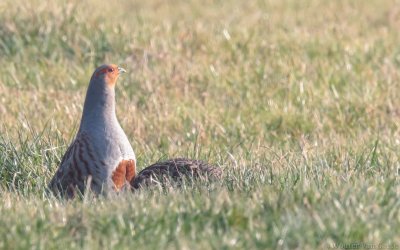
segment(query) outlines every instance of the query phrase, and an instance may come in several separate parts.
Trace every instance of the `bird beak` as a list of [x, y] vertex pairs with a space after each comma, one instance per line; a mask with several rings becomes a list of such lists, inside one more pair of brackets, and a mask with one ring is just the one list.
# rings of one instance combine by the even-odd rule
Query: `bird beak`
[[126, 70], [123, 68], [122, 67], [118, 67], [119, 73], [126, 73]]

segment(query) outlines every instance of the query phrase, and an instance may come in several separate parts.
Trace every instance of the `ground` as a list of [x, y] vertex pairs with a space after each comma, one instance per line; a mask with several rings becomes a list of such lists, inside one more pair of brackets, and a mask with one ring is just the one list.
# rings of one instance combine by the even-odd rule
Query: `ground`
[[[400, 3], [394, 0], [341, 0], [193, 1], [174, 0], [128, 1], [39, 1], [5, 0], [0, 5], [0, 249], [55, 249], [61, 246], [71, 249], [135, 248], [140, 249], [291, 249], [387, 247], [400, 248], [399, 180], [400, 168]], [[116, 63], [128, 70], [117, 85], [117, 115], [137, 154], [139, 170], [159, 159], [182, 156], [202, 159], [223, 167], [224, 180], [214, 183], [188, 183], [176, 189], [161, 190], [157, 188], [111, 198], [85, 197], [81, 200], [63, 201], [48, 195], [45, 188], [78, 128], [87, 84], [94, 68], [104, 63]]]

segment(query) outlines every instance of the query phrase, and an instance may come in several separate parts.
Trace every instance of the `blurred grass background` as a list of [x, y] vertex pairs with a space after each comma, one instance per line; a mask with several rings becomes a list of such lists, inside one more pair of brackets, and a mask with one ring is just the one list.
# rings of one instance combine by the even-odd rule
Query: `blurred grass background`
[[[103, 248], [194, 249], [317, 248], [338, 247], [353, 243], [400, 245], [399, 185], [400, 127], [400, 80], [400, 2], [396, 0], [344, 1], [296, 0], [238, 1], [185, 1], [179, 0], [121, 1], [7, 1], [0, 3], [0, 248], [9, 249], [43, 248], [52, 249], [60, 247], [94, 249]], [[117, 115], [138, 156], [138, 170], [161, 158], [186, 156], [204, 159], [225, 168], [225, 179], [220, 183], [195, 185], [167, 191], [151, 190], [110, 199], [90, 199], [70, 202], [60, 201], [46, 195], [45, 188], [78, 127], [87, 84], [94, 69], [104, 63], [117, 63], [128, 70], [117, 85]]]

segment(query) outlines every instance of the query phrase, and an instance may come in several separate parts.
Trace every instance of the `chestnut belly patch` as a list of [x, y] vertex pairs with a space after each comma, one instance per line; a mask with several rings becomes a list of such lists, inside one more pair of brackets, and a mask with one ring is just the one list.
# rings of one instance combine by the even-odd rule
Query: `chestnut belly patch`
[[114, 184], [114, 188], [117, 192], [118, 191], [122, 189], [126, 182], [130, 183], [130, 182], [135, 176], [135, 170], [136, 166], [134, 160], [130, 159], [131, 160], [122, 160], [112, 174], [112, 180]]

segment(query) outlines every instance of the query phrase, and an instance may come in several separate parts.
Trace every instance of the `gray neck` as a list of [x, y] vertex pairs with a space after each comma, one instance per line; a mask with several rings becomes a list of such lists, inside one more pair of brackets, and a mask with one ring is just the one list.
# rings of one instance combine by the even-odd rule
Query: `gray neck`
[[115, 91], [113, 87], [108, 87], [105, 83], [92, 80], [88, 88], [84, 105], [80, 128], [81, 129], [90, 129], [95, 127], [96, 125], [101, 126], [105, 126], [113, 124], [118, 122], [116, 117], [115, 106]]

